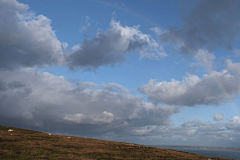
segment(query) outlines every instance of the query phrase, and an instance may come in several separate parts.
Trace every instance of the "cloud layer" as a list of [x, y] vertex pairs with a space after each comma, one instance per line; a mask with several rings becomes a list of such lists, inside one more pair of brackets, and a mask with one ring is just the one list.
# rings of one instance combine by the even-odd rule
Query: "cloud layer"
[[[19, 69], [21, 70], [9, 71], [0, 71], [0, 99], [2, 99], [0, 106], [1, 111], [0, 116], [1, 121], [8, 119], [15, 120], [15, 125], [26, 127], [39, 127], [45, 130], [52, 130], [52, 126], [57, 126], [61, 125], [62, 127], [56, 127], [56, 133], [61, 128], [71, 129], [67, 132], [72, 133], [77, 132], [81, 134], [93, 133], [97, 135], [100, 132], [118, 132], [121, 128], [121, 131], [134, 134], [135, 128], [151, 125], [158, 125], [160, 126], [171, 125], [170, 115], [174, 114], [179, 112], [180, 108], [166, 105], [156, 105], [144, 102], [141, 97], [136, 97], [128, 94], [126, 89], [120, 85], [115, 83], [110, 83], [104, 86], [98, 85], [92, 82], [80, 82], [76, 84], [73, 84], [61, 76], [56, 76], [46, 72], [42, 73], [31, 69]], [[11, 125], [11, 121], [5, 121], [6, 125]], [[74, 128], [76, 125], [80, 127], [79, 129]], [[112, 88], [118, 88], [116, 90]]]

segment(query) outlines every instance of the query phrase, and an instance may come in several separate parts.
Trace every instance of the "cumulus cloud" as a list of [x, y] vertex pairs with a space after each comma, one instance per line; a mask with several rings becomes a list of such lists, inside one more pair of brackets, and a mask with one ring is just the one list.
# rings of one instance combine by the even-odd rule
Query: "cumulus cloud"
[[220, 115], [216, 114], [214, 116], [214, 120], [217, 121], [224, 120], [224, 115]]
[[[143, 93], [148, 95], [149, 100], [156, 102], [164, 103], [174, 105], [194, 106], [197, 105], [218, 105], [226, 102], [228, 99], [225, 94], [230, 95], [236, 95], [240, 94], [239, 76], [240, 74], [239, 69], [239, 63], [232, 63], [231, 60], [226, 60], [228, 70], [224, 70], [220, 72], [212, 71], [211, 74], [207, 74], [203, 75], [202, 79], [195, 75], [189, 75], [184, 77], [182, 81], [174, 80], [173, 78], [170, 82], [164, 81], [160, 82], [156, 82], [154, 79], [150, 80], [148, 84], [139, 87], [139, 90]], [[224, 88], [224, 90], [221, 89]]]
[[[42, 127], [42, 130], [52, 131], [52, 126], [57, 126], [53, 129], [60, 132], [63, 127], [65, 131], [67, 130], [71, 133], [77, 132], [83, 135], [88, 133], [97, 134], [110, 132], [117, 133], [121, 129], [122, 132], [133, 134], [131, 130], [150, 125], [171, 125], [170, 115], [179, 112], [180, 108], [166, 105], [155, 105], [151, 103], [144, 102], [142, 97], [129, 94], [127, 89], [120, 85], [115, 83], [110, 83], [106, 85], [99, 85], [92, 82], [80, 82], [76, 84], [71, 83], [62, 76], [56, 76], [46, 72], [42, 73], [32, 69], [23, 68], [21, 69], [12, 71], [6, 70], [0, 72], [0, 96], [1, 102], [0, 107], [1, 111], [0, 116], [0, 120], [6, 124], [4, 125], [10, 125], [14, 120], [14, 125], [18, 125], [18, 127]], [[74, 127], [77, 125], [79, 126], [79, 130]], [[121, 94], [123, 90], [125, 94]]]
[[[240, 13], [239, 9], [240, 3], [238, 0], [230, 0], [232, 1], [224, 0], [210, 0], [212, 1], [205, 0], [201, 0], [189, 13], [187, 16], [182, 18], [183, 24], [181, 27], [172, 26], [167, 30], [160, 35], [161, 42], [162, 41], [175, 46], [182, 52], [184, 53], [187, 51], [185, 48], [191, 49], [191, 52], [194, 52], [201, 48], [206, 48], [211, 50], [220, 47], [230, 50], [232, 50], [235, 48], [233, 46], [240, 37], [240, 21], [239, 19]], [[176, 41], [172, 37], [179, 37], [176, 39], [181, 39], [181, 41]]]
[[123, 26], [118, 22], [112, 19], [109, 25], [109, 29], [105, 32], [100, 31], [94, 38], [90, 40], [86, 39], [78, 46], [74, 46], [75, 51], [67, 56], [68, 63], [70, 68], [73, 69], [78, 68], [82, 68], [86, 70], [96, 70], [99, 66], [112, 65], [125, 61], [125, 55], [132, 51], [139, 50], [141, 57], [146, 57], [152, 59], [159, 59], [159, 57], [163, 57], [167, 55], [166, 54], [161, 46], [153, 39], [152, 39], [150, 35], [144, 34], [139, 30], [139, 26], [130, 27], [126, 26]]
[[230, 121], [230, 122], [226, 124], [226, 128], [229, 129], [233, 130], [240, 131], [240, 116], [233, 116]]
[[0, 69], [10, 69], [15, 68], [21, 66], [29, 67], [36, 66], [42, 66], [46, 65], [59, 64], [63, 63], [64, 59], [62, 52], [62, 48], [68, 47], [66, 43], [61, 43], [57, 38], [55, 33], [52, 29], [51, 25], [51, 20], [46, 17], [42, 15], [36, 15], [32, 11], [28, 11], [29, 6], [18, 2], [15, 0], [0, 0], [0, 58]]

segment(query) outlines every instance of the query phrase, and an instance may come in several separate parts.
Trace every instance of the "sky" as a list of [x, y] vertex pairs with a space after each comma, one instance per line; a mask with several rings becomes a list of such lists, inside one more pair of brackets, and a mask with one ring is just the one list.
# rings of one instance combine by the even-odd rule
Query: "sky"
[[240, 1], [236, 0], [130, 0], [33, 0], [0, 0], [0, 125], [30, 129], [54, 134], [69, 135], [115, 141], [151, 145], [186, 145], [232, 147], [240, 147], [240, 18]]

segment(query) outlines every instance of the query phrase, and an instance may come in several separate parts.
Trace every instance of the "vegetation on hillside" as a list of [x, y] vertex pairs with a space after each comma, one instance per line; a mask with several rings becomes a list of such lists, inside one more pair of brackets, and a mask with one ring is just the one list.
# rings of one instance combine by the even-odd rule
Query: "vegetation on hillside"
[[[85, 160], [92, 159], [106, 160], [117, 159], [160, 159], [173, 160], [177, 159], [182, 160], [191, 160], [195, 159], [198, 160], [202, 159], [206, 160], [210, 159], [220, 160], [224, 160], [220, 158], [212, 158], [180, 151], [169, 150], [167, 149], [162, 149], [134, 144], [116, 142], [93, 139], [87, 138], [83, 138], [71, 136], [53, 135], [45, 133], [29, 130], [10, 127], [0, 126], [0, 160], [11, 160], [15, 159], [22, 160], [42, 159], [65, 160], [74, 160], [81, 159]], [[8, 130], [10, 129], [14, 131]]]

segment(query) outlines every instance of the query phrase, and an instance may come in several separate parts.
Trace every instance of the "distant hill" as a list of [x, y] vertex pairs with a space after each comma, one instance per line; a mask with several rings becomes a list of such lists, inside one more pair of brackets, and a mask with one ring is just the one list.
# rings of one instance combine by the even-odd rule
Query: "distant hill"
[[49, 135], [48, 133], [44, 133], [31, 130], [10, 127], [0, 126], [0, 159], [3, 160], [17, 159], [18, 160], [35, 160], [40, 159], [73, 160], [84, 159], [82, 160], [95, 159], [103, 160], [120, 159], [156, 159], [163, 160], [161, 159], [171, 160], [169, 159], [176, 160], [174, 159], [185, 160], [209, 160], [207, 159], [224, 160], [221, 158], [213, 158], [180, 151], [169, 150], [167, 149], [162, 149], [135, 144], [124, 143], [108, 141], [87, 138], [83, 138], [71, 136], [53, 135]]

